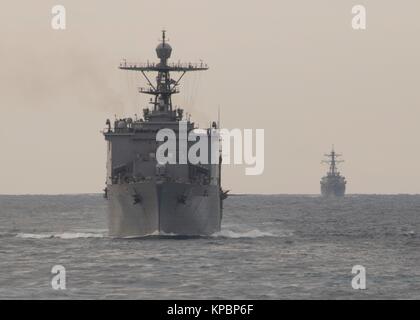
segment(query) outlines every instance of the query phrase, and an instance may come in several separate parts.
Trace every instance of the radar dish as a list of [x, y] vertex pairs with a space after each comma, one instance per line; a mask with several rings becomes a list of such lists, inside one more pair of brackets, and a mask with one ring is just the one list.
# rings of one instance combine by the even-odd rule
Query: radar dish
[[161, 42], [156, 48], [156, 52], [159, 59], [166, 60], [170, 58], [172, 50], [172, 48], [168, 43], [164, 42]]

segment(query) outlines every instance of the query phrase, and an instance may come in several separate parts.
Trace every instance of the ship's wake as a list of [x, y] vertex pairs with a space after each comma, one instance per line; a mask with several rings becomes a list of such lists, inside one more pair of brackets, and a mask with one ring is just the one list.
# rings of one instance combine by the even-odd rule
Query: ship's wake
[[17, 239], [18, 238], [31, 239], [52, 239], [54, 238], [68, 240], [68, 239], [89, 238], [101, 238], [106, 237], [106, 234], [99, 233], [95, 233], [73, 232], [64, 232], [62, 233], [20, 233], [16, 234]]
[[122, 239], [179, 239], [177, 240], [191, 239], [226, 238], [233, 239], [248, 238], [275, 237], [286, 236], [286, 234], [274, 233], [266, 231], [261, 231], [257, 229], [242, 231], [228, 229], [224, 229], [219, 232], [214, 233], [211, 235], [183, 235], [174, 233], [156, 232], [146, 236], [137, 236], [125, 237]]
[[231, 238], [235, 239], [242, 238], [250, 238], [271, 237], [278, 237], [279, 235], [266, 231], [261, 231], [257, 229], [250, 230], [246, 231], [235, 231], [227, 229], [225, 229], [212, 235], [212, 237], [221, 238]]
[[[240, 230], [233, 228], [227, 228], [208, 236], [192, 235], [182, 235], [173, 233], [157, 232], [144, 236], [132, 236], [117, 238], [116, 239], [172, 239], [177, 239], [181, 240], [186, 239], [204, 239], [208, 238], [217, 239], [217, 238], [224, 239], [239, 239], [246, 238], [250, 239], [254, 238], [275, 237], [287, 237], [294, 234], [291, 232], [281, 232], [280, 230], [272, 231], [264, 231], [257, 229]], [[92, 230], [88, 232], [54, 232], [32, 233], [24, 232], [14, 233], [10, 233], [7, 235], [25, 239], [61, 239], [66, 240], [96, 238], [107, 238], [109, 237], [106, 231], [101, 230], [100, 232]]]

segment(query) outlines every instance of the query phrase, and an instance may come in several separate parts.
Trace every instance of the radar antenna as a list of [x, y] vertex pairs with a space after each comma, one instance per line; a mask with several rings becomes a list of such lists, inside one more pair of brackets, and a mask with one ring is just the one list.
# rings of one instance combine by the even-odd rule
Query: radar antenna
[[[168, 60], [171, 56], [172, 48], [166, 39], [166, 30], [162, 30], [162, 38], [160, 43], [156, 48], [156, 53], [160, 61], [157, 63], [129, 63], [124, 59], [119, 66], [120, 70], [139, 71], [144, 77], [150, 87], [144, 88], [139, 88], [140, 93], [146, 94], [154, 96], [150, 103], [154, 106], [152, 112], [147, 111], [147, 120], [157, 121], [168, 120], [181, 120], [178, 115], [182, 115], [182, 111], [177, 112], [173, 110], [172, 101], [172, 95], [179, 93], [178, 87], [181, 80], [187, 72], [208, 70], [208, 65], [202, 62], [198, 63], [168, 63]], [[153, 84], [147, 75], [148, 72], [157, 72], [156, 84]], [[170, 72], [177, 72], [181, 73], [177, 80], [171, 79]], [[144, 111], [149, 109], [147, 107]]]

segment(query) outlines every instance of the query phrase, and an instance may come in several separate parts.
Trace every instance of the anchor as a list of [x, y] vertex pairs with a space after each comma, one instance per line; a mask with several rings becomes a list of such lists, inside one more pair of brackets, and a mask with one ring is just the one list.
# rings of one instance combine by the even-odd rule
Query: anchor
[[135, 205], [141, 203], [142, 203], [142, 196], [134, 189], [135, 194], [133, 194], [133, 200], [134, 198], [133, 204]]
[[180, 195], [179, 197], [178, 195], [177, 201], [178, 199], [178, 203], [185, 204], [186, 204], [187, 196], [185, 195]]

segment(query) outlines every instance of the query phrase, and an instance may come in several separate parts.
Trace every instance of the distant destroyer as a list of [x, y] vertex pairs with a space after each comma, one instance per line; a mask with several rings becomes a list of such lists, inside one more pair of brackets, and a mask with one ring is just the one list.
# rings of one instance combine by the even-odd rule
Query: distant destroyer
[[[155, 234], [200, 235], [209, 235], [220, 230], [222, 217], [222, 203], [228, 194], [221, 190], [221, 150], [217, 149], [216, 163], [210, 161], [206, 164], [193, 164], [189, 162], [185, 164], [160, 164], [156, 158], [156, 150], [162, 142], [156, 141], [156, 134], [161, 129], [172, 129], [176, 134], [178, 142], [182, 138], [179, 122], [184, 122], [187, 133], [195, 129], [194, 123], [184, 117], [183, 109], [173, 106], [171, 95], [178, 93], [180, 80], [187, 72], [207, 70], [207, 65], [203, 63], [168, 63], [172, 50], [163, 30], [161, 43], [156, 47], [156, 53], [160, 61], [156, 63], [129, 63], [124, 60], [120, 65], [119, 69], [140, 72], [148, 83], [148, 88], [139, 88], [139, 92], [151, 96], [150, 100], [151, 108], [143, 108], [143, 119], [124, 118], [115, 120], [113, 127], [109, 119], [104, 134], [107, 144], [107, 175], [105, 193], [108, 203], [109, 235], [115, 237], [134, 237]], [[203, 130], [208, 136], [218, 128], [218, 123], [213, 122], [211, 128]], [[154, 84], [148, 76], [148, 72], [155, 72], [156, 76]], [[175, 80], [171, 78], [170, 73], [180, 73], [180, 77]], [[188, 151], [192, 143], [184, 138]], [[214, 153], [209, 152], [209, 158], [214, 157]], [[176, 157], [180, 157], [178, 144], [177, 153]]]
[[337, 169], [337, 164], [344, 161], [336, 159], [342, 155], [335, 153], [333, 146], [331, 153], [324, 155], [328, 158], [322, 162], [329, 164], [329, 170], [326, 176], [322, 177], [320, 184], [321, 186], [321, 195], [325, 197], [333, 196], [340, 197], [344, 196], [346, 187], [346, 181], [345, 177], [340, 175], [340, 173]]

